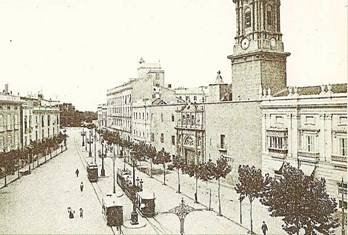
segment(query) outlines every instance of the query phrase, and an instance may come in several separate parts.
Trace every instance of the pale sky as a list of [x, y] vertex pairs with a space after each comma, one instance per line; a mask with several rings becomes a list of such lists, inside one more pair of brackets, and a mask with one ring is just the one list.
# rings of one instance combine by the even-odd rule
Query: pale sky
[[[142, 57], [148, 62], [160, 61], [165, 73], [166, 82], [178, 86], [195, 86], [206, 85], [215, 80], [217, 70], [221, 70], [225, 82], [232, 83], [230, 62], [225, 56], [232, 54], [235, 32], [235, 12], [232, 0], [0, 0], [0, 87], [9, 82], [10, 89], [23, 95], [42, 91], [45, 96], [65, 102], [72, 102], [79, 110], [96, 110], [97, 104], [106, 102], [106, 90], [122, 83], [136, 76], [138, 58]], [[285, 50], [292, 53], [288, 60], [288, 85], [312, 85], [347, 82], [347, 9], [345, 0], [283, 0], [281, 8], [281, 22]]]

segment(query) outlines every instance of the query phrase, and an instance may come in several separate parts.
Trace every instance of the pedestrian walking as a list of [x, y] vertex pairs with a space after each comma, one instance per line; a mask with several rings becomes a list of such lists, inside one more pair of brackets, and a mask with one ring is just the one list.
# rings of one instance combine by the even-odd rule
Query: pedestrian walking
[[79, 172], [79, 171], [80, 170], [76, 169], [75, 173], [78, 178]]
[[261, 228], [263, 232], [263, 235], [267, 235], [266, 234], [268, 230], [268, 228], [264, 220], [261, 227]]
[[68, 207], [68, 210], [69, 218], [72, 219], [74, 218], [74, 213], [76, 212], [72, 210], [71, 207]]
[[84, 187], [83, 182], [81, 182], [80, 185], [80, 191], [82, 192]]
[[80, 213], [80, 218], [83, 218], [83, 209], [81, 208], [79, 209]]

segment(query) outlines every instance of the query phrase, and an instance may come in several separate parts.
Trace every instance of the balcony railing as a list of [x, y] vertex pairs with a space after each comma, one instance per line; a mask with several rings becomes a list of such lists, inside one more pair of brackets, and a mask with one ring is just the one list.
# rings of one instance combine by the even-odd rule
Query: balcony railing
[[193, 129], [202, 130], [204, 129], [204, 125], [202, 124], [194, 124], [190, 123], [184, 124], [186, 123], [180, 124], [182, 123], [177, 123], [176, 128], [179, 129]]
[[271, 156], [272, 158], [285, 159], [287, 155], [288, 151], [287, 149], [278, 149], [269, 147], [268, 150], [270, 154], [271, 152]]
[[338, 189], [338, 193], [340, 194], [344, 193], [342, 194], [347, 194], [347, 188], [345, 188], [339, 187]]
[[320, 153], [318, 152], [308, 152], [304, 150], [298, 150], [298, 153], [299, 157], [305, 160], [307, 160], [311, 162], [318, 162], [320, 157]]
[[331, 158], [332, 161], [341, 162], [346, 163], [347, 161], [347, 156], [336, 155], [332, 155]]

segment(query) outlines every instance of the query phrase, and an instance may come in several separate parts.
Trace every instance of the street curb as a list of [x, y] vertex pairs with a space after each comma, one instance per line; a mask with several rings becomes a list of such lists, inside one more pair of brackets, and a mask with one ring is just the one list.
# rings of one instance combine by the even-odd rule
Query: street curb
[[[31, 169], [31, 171], [33, 171], [41, 166], [46, 164], [47, 163], [52, 159], [53, 159], [58, 156], [62, 153], [63, 153], [67, 150], [65, 150], [52, 157], [48, 159], [42, 163], [38, 163], [40, 164], [34, 168]], [[23, 177], [25, 176], [20, 176], [22, 177], [18, 177], [11, 181], [7, 182], [7, 184], [5, 187], [4, 185], [0, 187], [0, 190], [4, 188], [6, 188], [11, 184], [16, 181], [22, 178]], [[25, 167], [28, 166], [27, 164]], [[29, 174], [30, 175], [25, 175], [27, 176], [31, 175]], [[42, 156], [41, 158], [43, 158]]]
[[123, 226], [126, 228], [131, 229], [135, 229], [142, 228], [146, 226], [146, 223], [143, 221], [138, 221], [138, 224], [137, 225], [133, 225], [131, 224], [131, 220], [128, 220], [124, 222]]

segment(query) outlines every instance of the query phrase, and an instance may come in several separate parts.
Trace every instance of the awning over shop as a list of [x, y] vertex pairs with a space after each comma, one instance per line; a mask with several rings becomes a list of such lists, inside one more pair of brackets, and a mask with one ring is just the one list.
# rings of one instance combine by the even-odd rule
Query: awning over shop
[[285, 163], [286, 162], [280, 161], [279, 162], [275, 162], [276, 166], [275, 164], [274, 171], [274, 173], [278, 175], [281, 175], [283, 170], [283, 167]]
[[314, 176], [316, 167], [315, 165], [309, 165], [301, 163], [300, 169], [303, 171], [306, 176]]

